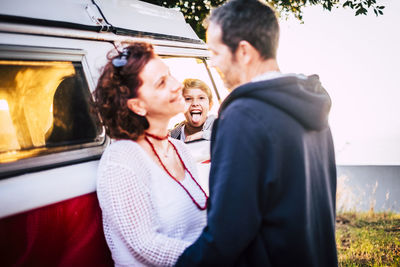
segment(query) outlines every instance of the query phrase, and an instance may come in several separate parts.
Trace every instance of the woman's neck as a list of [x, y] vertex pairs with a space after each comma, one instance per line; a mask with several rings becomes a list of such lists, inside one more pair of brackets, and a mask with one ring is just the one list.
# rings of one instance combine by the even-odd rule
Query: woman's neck
[[166, 120], [161, 121], [148, 118], [147, 117], [150, 126], [149, 127], [145, 132], [161, 137], [168, 135], [168, 126], [169, 120], [165, 121]]
[[186, 122], [185, 121], [185, 126], [184, 130], [185, 132], [185, 136], [188, 136], [198, 132], [202, 130], [203, 125], [199, 126], [200, 127], [195, 127], [190, 125]]

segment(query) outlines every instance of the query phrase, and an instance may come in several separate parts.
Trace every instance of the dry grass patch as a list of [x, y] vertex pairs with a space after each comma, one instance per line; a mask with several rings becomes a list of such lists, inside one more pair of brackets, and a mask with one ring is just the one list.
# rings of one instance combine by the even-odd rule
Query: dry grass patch
[[350, 213], [340, 213], [337, 215], [336, 232], [336, 239], [338, 251], [339, 266], [400, 266], [400, 214], [388, 213], [372, 213], [374, 212], [358, 213], [352, 212]]

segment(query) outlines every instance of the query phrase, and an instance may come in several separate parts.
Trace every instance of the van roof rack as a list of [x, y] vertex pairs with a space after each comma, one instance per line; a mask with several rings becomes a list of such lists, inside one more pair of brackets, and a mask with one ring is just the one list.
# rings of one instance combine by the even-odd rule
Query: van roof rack
[[186, 22], [182, 13], [178, 10], [166, 8], [136, 0], [45, 0], [0, 0], [0, 21], [4, 22], [67, 28], [77, 29], [100, 32], [112, 32], [118, 35], [123, 35], [171, 40], [175, 40], [191, 43], [204, 43], [198, 37], [192, 28]]

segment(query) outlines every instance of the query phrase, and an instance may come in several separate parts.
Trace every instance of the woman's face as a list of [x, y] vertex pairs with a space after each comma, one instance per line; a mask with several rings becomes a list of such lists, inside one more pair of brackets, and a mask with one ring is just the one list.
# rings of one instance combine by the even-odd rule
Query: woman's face
[[209, 99], [207, 95], [203, 90], [196, 88], [189, 88], [185, 90], [183, 95], [186, 104], [185, 109], [185, 116], [187, 121], [191, 126], [195, 127], [199, 127], [203, 125], [207, 118], [207, 115], [210, 108], [210, 104]]
[[169, 119], [179, 113], [184, 111], [185, 103], [182, 94], [183, 85], [179, 82], [171, 75], [168, 67], [159, 57], [155, 57], [148, 62], [139, 75], [143, 82], [142, 86], [138, 89], [138, 98], [140, 107], [144, 109], [146, 118], [156, 118]]

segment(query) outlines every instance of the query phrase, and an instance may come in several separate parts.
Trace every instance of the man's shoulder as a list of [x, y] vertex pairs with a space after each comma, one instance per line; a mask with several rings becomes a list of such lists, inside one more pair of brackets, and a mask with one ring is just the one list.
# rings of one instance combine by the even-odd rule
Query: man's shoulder
[[270, 133], [268, 118], [265, 117], [265, 112], [266, 110], [263, 103], [258, 100], [250, 98], [238, 98], [233, 101], [221, 112], [215, 128], [219, 134], [221, 134], [229, 139], [234, 139], [238, 136], [252, 136], [257, 139], [261, 138], [265, 135]]
[[252, 117], [256, 116], [256, 118], [262, 114], [267, 115], [264, 111], [268, 110], [270, 105], [259, 99], [253, 97], [249, 97], [243, 96], [244, 97], [239, 97], [235, 99], [230, 103], [226, 107], [221, 113], [221, 117], [231, 116], [237, 118], [242, 118]]
[[[252, 97], [239, 97], [235, 99], [221, 112], [220, 116], [222, 123], [222, 129], [229, 129], [233, 127], [240, 130], [240, 134], [246, 134], [250, 132], [256, 132], [256, 135], [262, 137], [269, 136], [274, 138], [278, 135], [286, 135], [288, 129], [294, 129], [298, 131], [298, 127], [293, 127], [294, 120], [285, 112], [272, 104], [260, 99]], [[228, 126], [232, 124], [236, 124], [236, 126]]]

